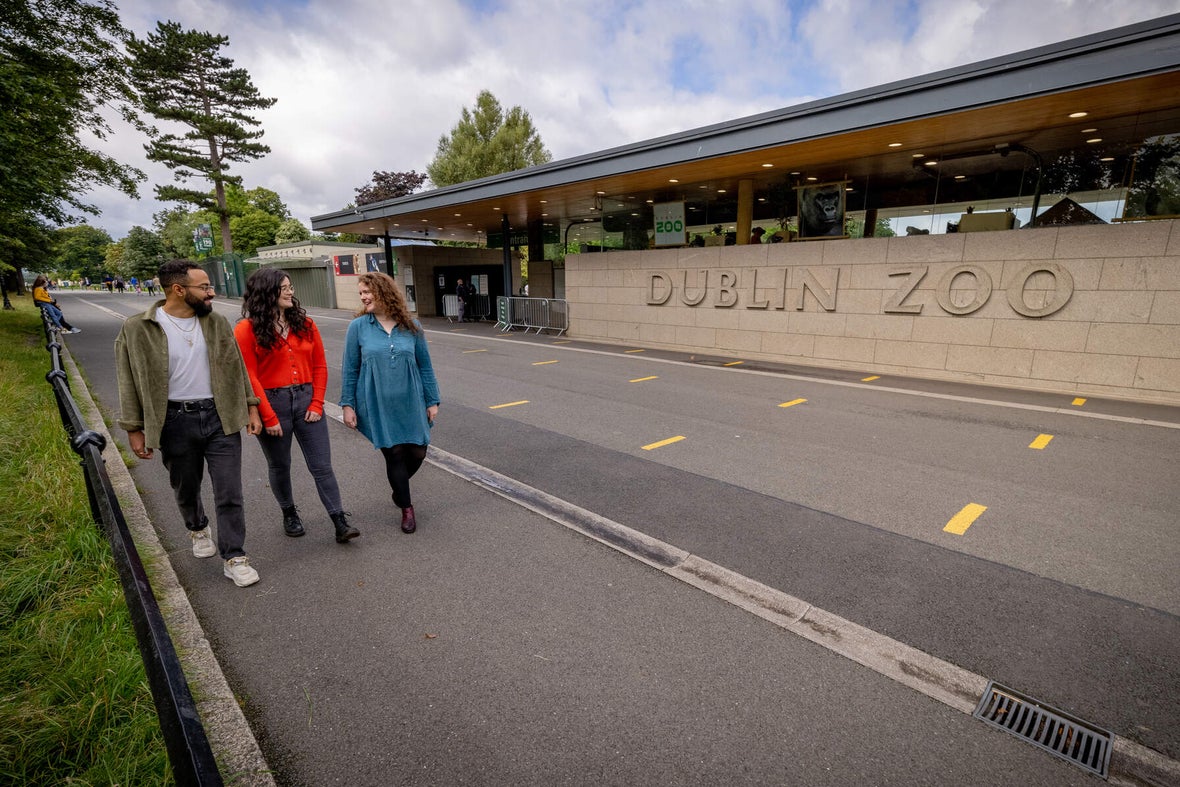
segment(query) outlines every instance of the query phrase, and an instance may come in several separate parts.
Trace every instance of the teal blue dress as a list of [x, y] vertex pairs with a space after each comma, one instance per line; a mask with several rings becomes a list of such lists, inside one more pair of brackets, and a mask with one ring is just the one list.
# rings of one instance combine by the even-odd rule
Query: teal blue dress
[[339, 405], [352, 407], [357, 413], [357, 428], [377, 449], [402, 444], [429, 445], [430, 429], [426, 408], [440, 403], [439, 392], [424, 333], [417, 321], [418, 332], [414, 333], [397, 326], [388, 334], [373, 315], [367, 314], [354, 319], [347, 330], [342, 368], [342, 390]]

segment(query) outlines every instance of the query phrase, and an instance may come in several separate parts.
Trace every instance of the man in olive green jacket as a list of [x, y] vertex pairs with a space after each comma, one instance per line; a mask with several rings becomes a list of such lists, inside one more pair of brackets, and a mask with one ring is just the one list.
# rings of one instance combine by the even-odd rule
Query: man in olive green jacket
[[[245, 523], [241, 475], [241, 429], [256, 436], [262, 428], [255, 397], [229, 321], [211, 309], [215, 294], [207, 274], [196, 264], [176, 259], [161, 266], [157, 277], [166, 299], [126, 320], [115, 343], [121, 412], [117, 424], [128, 431], [128, 442], [135, 456], [148, 461], [159, 448], [182, 517], [192, 539], [193, 555], [206, 558], [220, 552], [224, 575], [243, 588], [260, 579], [244, 553]], [[213, 487], [217, 524], [216, 547], [210, 537], [200, 493], [206, 463]]]

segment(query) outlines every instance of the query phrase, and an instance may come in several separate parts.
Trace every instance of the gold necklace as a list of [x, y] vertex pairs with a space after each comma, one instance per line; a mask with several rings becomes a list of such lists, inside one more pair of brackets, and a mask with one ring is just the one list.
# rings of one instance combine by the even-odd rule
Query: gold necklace
[[194, 346], [194, 337], [192, 336], [199, 324], [199, 322], [193, 324], [192, 327], [186, 329], [181, 325], [169, 314], [161, 307], [160, 311], [164, 314], [167, 319], [183, 334], [182, 337], [190, 348]]

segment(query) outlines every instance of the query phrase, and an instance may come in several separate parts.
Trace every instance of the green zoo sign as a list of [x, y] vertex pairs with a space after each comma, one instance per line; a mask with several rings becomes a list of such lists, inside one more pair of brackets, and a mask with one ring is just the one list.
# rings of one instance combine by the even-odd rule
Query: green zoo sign
[[684, 202], [672, 202], [653, 205], [653, 214], [655, 234], [654, 241], [656, 246], [679, 246], [685, 244], [685, 231]]
[[673, 219], [671, 220], [656, 221], [656, 234], [667, 233], [684, 233], [684, 222], [680, 219]]

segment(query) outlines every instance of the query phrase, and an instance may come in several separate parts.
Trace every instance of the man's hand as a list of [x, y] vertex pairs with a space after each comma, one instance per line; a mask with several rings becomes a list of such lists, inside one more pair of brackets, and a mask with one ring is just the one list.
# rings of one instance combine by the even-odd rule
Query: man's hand
[[130, 447], [134, 455], [138, 458], [145, 460], [150, 460], [153, 455], [153, 449], [147, 448], [145, 438], [144, 432], [140, 430], [138, 431], [129, 431], [127, 434]]
[[356, 429], [357, 425], [357, 418], [355, 410], [350, 406], [342, 406], [342, 419], [344, 424], [349, 428]]
[[263, 427], [262, 422], [258, 413], [258, 409], [256, 405], [251, 405], [248, 407], [249, 417], [249, 422], [247, 428], [247, 433], [251, 435], [257, 435], [261, 434]]

